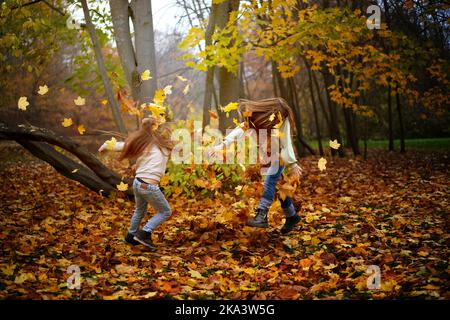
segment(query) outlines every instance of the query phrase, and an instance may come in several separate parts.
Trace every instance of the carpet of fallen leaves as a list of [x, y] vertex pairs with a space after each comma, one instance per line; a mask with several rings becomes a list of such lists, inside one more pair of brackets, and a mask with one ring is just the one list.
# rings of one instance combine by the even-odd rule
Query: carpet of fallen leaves
[[[0, 215], [0, 298], [19, 299], [131, 299], [161, 298], [192, 299], [377, 299], [394, 298], [449, 299], [449, 243], [448, 226], [449, 200], [448, 152], [409, 152], [405, 155], [372, 150], [368, 160], [345, 158], [328, 159], [327, 170], [321, 173], [317, 167], [318, 157], [303, 157], [304, 177], [294, 200], [303, 219], [294, 231], [283, 237], [279, 232], [283, 219], [278, 202], [271, 207], [269, 230], [254, 229], [243, 226], [263, 189], [260, 180], [252, 181], [235, 193], [222, 194], [209, 198], [188, 199], [182, 196], [168, 199], [174, 211], [171, 219], [153, 234], [159, 251], [152, 253], [122, 242], [133, 210], [133, 203], [122, 198], [108, 199], [94, 193], [79, 184], [60, 175], [51, 167], [26, 155], [9, 157], [0, 163]], [[67, 267], [75, 264], [81, 268], [81, 290], [67, 289]], [[367, 288], [368, 265], [378, 265], [381, 271], [381, 289], [372, 291]]]

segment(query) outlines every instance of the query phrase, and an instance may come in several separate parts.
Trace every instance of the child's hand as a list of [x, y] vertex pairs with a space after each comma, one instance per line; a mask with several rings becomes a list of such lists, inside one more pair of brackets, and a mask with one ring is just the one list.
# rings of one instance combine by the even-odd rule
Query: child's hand
[[301, 175], [302, 175], [303, 171], [303, 169], [296, 163], [289, 167], [289, 173], [288, 171], [289, 176], [297, 180], [299, 180]]
[[220, 145], [217, 145], [213, 147], [209, 150], [208, 156], [211, 158], [215, 156], [220, 152], [223, 150], [223, 144], [218, 144]]
[[98, 150], [99, 153], [100, 151], [100, 153], [106, 150], [106, 143], [103, 143]]

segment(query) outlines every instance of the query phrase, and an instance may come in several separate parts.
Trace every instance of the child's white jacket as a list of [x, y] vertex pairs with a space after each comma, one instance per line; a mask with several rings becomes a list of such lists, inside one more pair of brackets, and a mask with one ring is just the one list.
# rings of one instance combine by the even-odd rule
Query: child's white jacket
[[[285, 120], [279, 129], [281, 133], [280, 136], [280, 156], [286, 165], [292, 164], [297, 162], [297, 161], [292, 143], [290, 128], [290, 123], [289, 118]], [[241, 138], [245, 135], [245, 131], [243, 129], [244, 123], [242, 123], [231, 131], [224, 139], [224, 144], [228, 146], [234, 141]]]

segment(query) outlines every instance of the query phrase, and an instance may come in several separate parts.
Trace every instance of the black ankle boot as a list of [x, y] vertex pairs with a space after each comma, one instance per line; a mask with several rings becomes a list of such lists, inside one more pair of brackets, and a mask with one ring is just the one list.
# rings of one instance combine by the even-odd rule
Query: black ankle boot
[[249, 226], [263, 228], [267, 228], [268, 226], [268, 209], [256, 208], [255, 211], [255, 217], [248, 220], [246, 224]]
[[140, 243], [148, 248], [153, 251], [157, 249], [156, 248], [153, 243], [151, 237], [151, 232], [147, 232], [143, 230], [139, 230], [134, 236], [134, 240]]
[[125, 242], [132, 245], [138, 245], [139, 243], [138, 241], [134, 240], [134, 235], [130, 233], [127, 233], [127, 234], [124, 239]]
[[282, 234], [285, 234], [292, 230], [297, 223], [301, 220], [301, 217], [296, 214], [297, 215], [295, 215], [291, 217], [285, 218], [286, 219], [285, 223], [282, 228], [281, 231]]

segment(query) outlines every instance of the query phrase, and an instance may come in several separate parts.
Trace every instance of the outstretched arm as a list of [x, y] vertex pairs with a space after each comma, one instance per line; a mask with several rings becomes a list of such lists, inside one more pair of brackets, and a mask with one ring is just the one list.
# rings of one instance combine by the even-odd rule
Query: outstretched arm
[[113, 146], [112, 148], [108, 148], [108, 141], [107, 141], [103, 143], [98, 150], [100, 152], [102, 152], [108, 150], [112, 151], [116, 151], [118, 152], [123, 150], [125, 143], [126, 142], [116, 142]]
[[280, 129], [282, 133], [280, 141], [281, 147], [281, 157], [284, 162], [286, 167], [288, 170], [288, 174], [293, 176], [299, 178], [302, 173], [302, 169], [299, 165], [295, 155], [294, 149], [292, 143], [290, 127], [290, 122], [288, 118], [283, 124]]
[[242, 127], [243, 127], [244, 123], [242, 123], [234, 129], [225, 137], [221, 143], [213, 147], [210, 152], [210, 156], [223, 150], [223, 147], [229, 145], [234, 141], [238, 139], [243, 136], [245, 132]]

